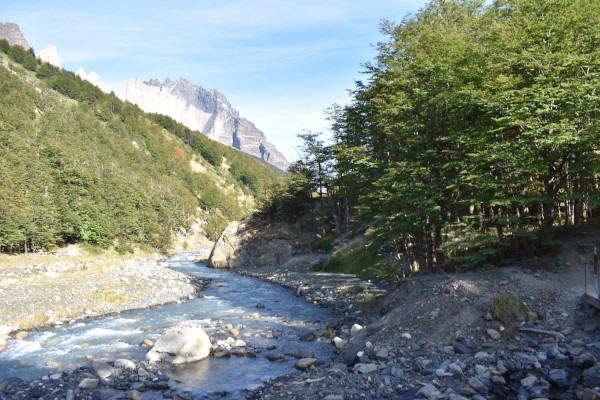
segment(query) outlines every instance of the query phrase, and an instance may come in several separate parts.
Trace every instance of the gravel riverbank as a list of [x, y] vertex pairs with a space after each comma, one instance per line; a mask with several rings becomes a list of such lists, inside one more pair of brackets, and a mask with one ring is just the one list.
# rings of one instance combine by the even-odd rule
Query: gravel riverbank
[[[542, 266], [526, 267], [516, 265], [483, 272], [416, 277], [396, 284], [393, 288], [351, 276], [316, 272], [303, 267], [268, 267], [243, 269], [236, 272], [257, 277], [289, 288], [308, 301], [334, 310], [340, 319], [325, 332], [316, 332], [320, 341], [329, 342], [336, 355], [330, 360], [315, 360], [294, 373], [274, 379], [243, 395], [247, 399], [414, 399], [418, 398], [459, 400], [468, 399], [593, 399], [593, 388], [600, 386], [600, 326], [597, 311], [581, 302], [582, 271], [574, 263], [564, 272]], [[175, 391], [161, 371], [153, 370], [142, 364], [124, 370], [116, 360], [107, 364], [113, 369], [109, 379], [103, 381], [93, 364], [69, 373], [60, 373], [31, 382], [2, 382], [0, 389], [9, 398], [74, 398], [97, 399], [138, 398], [142, 399], [163, 398], [186, 399], [190, 395]], [[515, 315], [502, 317], [491, 311], [490, 304], [507, 293], [511, 292], [521, 305]], [[100, 382], [96, 389], [85, 389], [80, 386], [86, 378]]]
[[23, 330], [60, 325], [75, 320], [148, 307], [193, 298], [207, 283], [168, 268], [160, 255], [127, 259], [106, 259], [102, 257], [76, 256], [32, 257], [28, 258], [20, 257], [20, 264], [11, 260], [0, 264], [0, 338]]

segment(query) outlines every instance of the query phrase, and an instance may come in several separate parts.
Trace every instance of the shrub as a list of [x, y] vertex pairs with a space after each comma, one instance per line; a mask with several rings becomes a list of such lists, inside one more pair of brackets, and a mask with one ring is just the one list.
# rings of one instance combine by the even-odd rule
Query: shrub
[[327, 236], [321, 237], [317, 237], [312, 240], [311, 240], [310, 244], [313, 250], [320, 251], [318, 250], [324, 251], [328, 251], [332, 249], [332, 243], [335, 239], [337, 235], [329, 235]]

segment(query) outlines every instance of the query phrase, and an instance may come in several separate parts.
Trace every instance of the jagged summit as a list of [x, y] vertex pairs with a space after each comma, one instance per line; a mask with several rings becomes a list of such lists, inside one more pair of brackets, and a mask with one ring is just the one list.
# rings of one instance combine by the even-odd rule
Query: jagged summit
[[233, 108], [225, 96], [216, 90], [207, 90], [183, 78], [175, 81], [168, 78], [162, 83], [155, 78], [145, 82], [135, 79], [127, 80], [121, 83], [115, 92], [120, 99], [125, 100], [137, 105], [146, 112], [165, 114], [192, 129], [200, 131], [210, 138], [262, 159], [267, 162], [285, 171], [290, 165], [283, 155], [270, 143], [266, 139], [265, 135], [252, 122], [240, 117], [239, 111]]
[[100, 89], [104, 92], [105, 90], [104, 84], [97, 73], [94, 71], [88, 74], [84, 71], [83, 67], [80, 67], [76, 73], [76, 75], [80, 77], [82, 79], [87, 81], [91, 83]]
[[20, 30], [19, 26], [17, 24], [9, 22], [3, 23], [0, 22], [0, 39], [6, 39], [10, 45], [19, 45], [26, 50], [30, 49], [30, 46]]
[[42, 62], [46, 62], [59, 68], [61, 68], [60, 58], [59, 57], [57, 48], [53, 45], [48, 45], [39, 53], [38, 57]]

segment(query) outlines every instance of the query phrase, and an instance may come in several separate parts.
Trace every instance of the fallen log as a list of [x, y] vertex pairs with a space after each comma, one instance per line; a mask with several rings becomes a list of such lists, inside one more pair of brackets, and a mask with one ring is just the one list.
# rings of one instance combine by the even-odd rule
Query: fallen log
[[521, 326], [518, 330], [521, 332], [526, 333], [530, 333], [546, 335], [555, 337], [558, 340], [563, 340], [566, 338], [565, 337], [562, 333], [558, 332], [532, 328], [522, 327]]

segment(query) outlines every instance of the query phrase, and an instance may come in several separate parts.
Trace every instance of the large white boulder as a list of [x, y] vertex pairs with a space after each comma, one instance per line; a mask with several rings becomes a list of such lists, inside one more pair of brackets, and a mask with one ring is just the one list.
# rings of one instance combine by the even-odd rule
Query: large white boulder
[[211, 346], [210, 339], [200, 325], [187, 322], [182, 322], [168, 329], [158, 338], [153, 347], [147, 354], [145, 360], [149, 362], [162, 362], [176, 364], [188, 363], [198, 361], [208, 357], [211, 350]]

